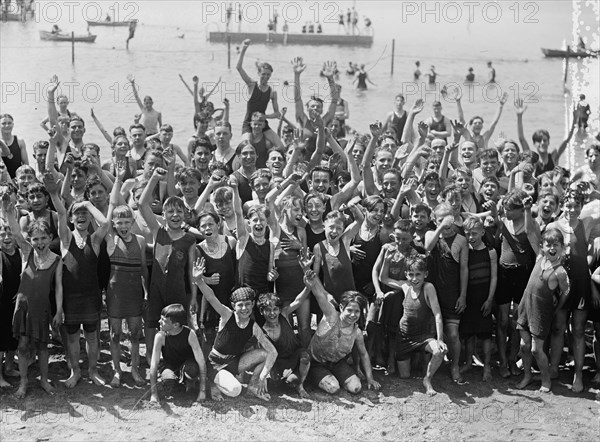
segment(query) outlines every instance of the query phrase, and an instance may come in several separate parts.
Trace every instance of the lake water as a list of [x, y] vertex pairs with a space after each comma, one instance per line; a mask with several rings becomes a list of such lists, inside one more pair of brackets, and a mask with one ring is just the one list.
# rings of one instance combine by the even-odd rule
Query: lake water
[[[328, 46], [286, 46], [255, 43], [248, 49], [245, 68], [253, 76], [255, 60], [270, 61], [275, 70], [271, 80], [280, 96], [280, 107], [287, 106], [293, 117], [293, 90], [282, 83], [294, 80], [289, 60], [302, 55], [308, 67], [302, 77], [304, 98], [314, 94], [327, 96], [326, 82], [317, 75], [324, 60], [336, 60], [343, 73], [349, 61], [366, 64], [369, 77], [376, 85], [361, 93], [353, 89], [352, 78], [342, 74], [339, 81], [343, 88], [342, 95], [350, 104], [349, 125], [366, 132], [370, 121], [383, 118], [392, 107], [395, 94], [404, 91], [409, 105], [418, 97], [426, 98], [427, 103], [422, 118], [431, 115], [431, 104], [444, 84], [462, 84], [468, 68], [473, 66], [479, 85], [469, 90], [463, 86], [463, 103], [466, 119], [479, 114], [488, 122], [494, 116], [500, 92], [508, 92], [510, 97], [496, 131], [516, 138], [516, 118], [512, 104], [517, 95], [530, 103], [525, 118], [526, 135], [541, 127], [550, 130], [553, 146], [557, 146], [565, 133], [565, 98], [563, 92], [564, 63], [559, 59], [543, 59], [540, 47], [559, 48], [573, 37], [574, 18], [591, 47], [598, 48], [597, 4], [577, 13], [571, 1], [513, 2], [480, 2], [469, 9], [468, 2], [425, 2], [357, 1], [361, 26], [365, 15], [372, 20], [375, 34], [373, 47], [367, 48]], [[192, 132], [193, 101], [176, 74], [181, 73], [190, 84], [194, 74], [207, 84], [221, 77], [223, 82], [212, 99], [217, 105], [226, 96], [232, 104], [230, 119], [236, 135], [240, 132], [247, 94], [236, 70], [236, 47], [232, 44], [231, 69], [227, 68], [227, 45], [207, 42], [208, 30], [224, 30], [226, 2], [144, 1], [140, 2], [36, 2], [37, 16], [33, 21], [0, 23], [0, 77], [2, 85], [1, 111], [15, 116], [15, 133], [25, 138], [28, 145], [45, 136], [38, 123], [46, 116], [45, 87], [52, 74], [57, 74], [72, 103], [69, 107], [87, 119], [86, 139], [107, 146], [88, 116], [91, 106], [109, 131], [117, 125], [128, 126], [137, 110], [126, 80], [127, 73], [134, 73], [142, 96], [151, 94], [165, 121], [175, 126], [175, 143], [183, 144]], [[321, 21], [325, 33], [338, 33], [337, 14], [353, 6], [353, 2], [299, 2], [243, 2], [239, 7], [244, 17], [241, 30], [263, 32], [274, 6], [281, 17], [289, 19], [291, 32], [298, 32], [305, 21]], [[137, 18], [140, 23], [128, 50], [124, 49], [128, 28], [90, 28], [98, 37], [95, 44], [76, 43], [75, 64], [71, 63], [71, 43], [44, 42], [39, 39], [38, 30], [49, 30], [55, 22], [65, 31], [87, 33], [85, 19], [100, 20], [112, 3], [117, 19]], [[585, 91], [594, 111], [593, 131], [598, 133], [598, 64], [596, 60], [570, 61], [570, 84], [573, 94]], [[411, 82], [415, 60], [420, 60], [423, 73], [433, 64], [439, 74], [437, 87], [432, 90]], [[493, 61], [497, 74], [497, 87], [484, 87], [488, 60]], [[445, 114], [453, 119], [457, 116], [454, 104], [443, 101]], [[394, 75], [390, 73], [392, 39], [395, 39]], [[571, 158], [580, 163], [580, 153]], [[106, 149], [101, 156], [109, 157]]]

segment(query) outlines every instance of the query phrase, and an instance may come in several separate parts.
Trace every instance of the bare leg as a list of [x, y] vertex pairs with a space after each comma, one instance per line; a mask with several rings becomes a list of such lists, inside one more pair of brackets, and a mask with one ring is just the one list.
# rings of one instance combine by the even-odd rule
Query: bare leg
[[440, 350], [437, 341], [430, 341], [426, 346], [425, 350], [431, 354], [432, 356], [427, 366], [426, 374], [423, 380], [423, 384], [426, 390], [426, 394], [430, 396], [435, 395], [437, 392], [434, 390], [431, 382], [434, 375], [443, 361], [444, 356], [444, 352]]
[[21, 336], [19, 339], [19, 346], [18, 348], [19, 356], [18, 360], [20, 376], [20, 384], [19, 388], [15, 394], [17, 398], [25, 398], [28, 382], [29, 351], [29, 341], [27, 337]]
[[594, 334], [593, 345], [595, 360], [596, 370], [596, 374], [592, 380], [592, 383], [596, 384], [600, 384], [600, 322], [595, 321], [593, 324], [594, 326]]
[[131, 373], [135, 383], [139, 385], [146, 383], [144, 379], [139, 373], [140, 359], [140, 354], [139, 350], [142, 327], [142, 320], [141, 315], [137, 317], [127, 318], [131, 339]]
[[0, 388], [10, 387], [12, 385], [6, 381], [3, 376], [4, 360], [6, 354], [7, 356], [7, 353], [3, 351], [1, 352], [0, 353]]
[[310, 299], [305, 299], [307, 300], [303, 301], [296, 311], [297, 320], [298, 322], [299, 336], [301, 344], [304, 348], [308, 348], [308, 346], [312, 337], [311, 330], [311, 326]]
[[521, 353], [523, 364], [523, 378], [516, 386], [517, 389], [522, 389], [528, 386], [532, 381], [532, 374], [531, 370], [532, 362], [532, 337], [530, 333], [526, 330], [519, 330], [521, 335]]
[[70, 377], [66, 380], [65, 385], [68, 388], [73, 388], [78, 382], [81, 378], [81, 374], [79, 362], [80, 344], [79, 342], [80, 338], [80, 330], [75, 331], [77, 332], [71, 334], [69, 333], [67, 337], [68, 354], [70, 358], [71, 362], [71, 372]]
[[508, 366], [510, 370], [512, 375], [516, 376], [520, 374], [520, 371], [516, 364], [518, 354], [520, 345], [520, 334], [516, 327], [516, 323], [517, 309], [518, 304], [515, 304], [515, 308], [511, 310], [509, 320], [509, 344], [510, 344], [508, 356]]
[[46, 344], [39, 344], [38, 349], [38, 354], [40, 370], [40, 384], [43, 389], [49, 394], [53, 394], [54, 389], [51, 385], [48, 380], [48, 375], [49, 365], [48, 367], [49, 354], [48, 349]]
[[152, 358], [152, 351], [154, 343], [154, 339], [157, 332], [156, 328], [145, 327], [145, 335], [146, 357], [147, 364], [150, 365]]
[[571, 326], [573, 338], [573, 352], [575, 365], [574, 366], [574, 374], [572, 392], [579, 393], [584, 390], [583, 381], [583, 375], [582, 373], [585, 355], [585, 328], [587, 316], [587, 311], [583, 310], [573, 310], [571, 321]]
[[499, 305], [497, 310], [498, 314], [496, 330], [496, 337], [498, 350], [500, 375], [504, 378], [510, 377], [510, 371], [508, 370], [507, 347], [508, 326], [509, 320], [510, 303], [506, 304]]
[[475, 335], [468, 337], [465, 341], [465, 361], [466, 361], [465, 365], [460, 368], [460, 373], [465, 373], [471, 370], [473, 365], [473, 357], [475, 342]]
[[99, 353], [98, 331], [88, 332], [84, 330], [84, 334], [86, 341], [86, 348], [88, 357], [89, 367], [88, 373], [90, 378], [95, 385], [101, 386], [105, 385], [105, 381], [99, 374], [97, 368], [97, 364]]
[[451, 360], [451, 372], [452, 380], [456, 382], [462, 382], [462, 377], [460, 374], [459, 364], [461, 345], [459, 337], [459, 324], [457, 320], [456, 322], [446, 322], [444, 325], [444, 333], [448, 347]]
[[552, 325], [551, 340], [550, 363], [550, 375], [552, 379], [557, 378], [559, 372], [558, 368], [563, 351], [564, 343], [564, 336], [567, 324], [568, 311], [564, 309], [556, 311]]
[[488, 339], [483, 339], [484, 362], [483, 373], [483, 381], [488, 382], [492, 380], [491, 363], [491, 338], [486, 338]]
[[122, 320], [119, 318], [109, 318], [110, 336], [110, 349], [112, 358], [114, 373], [112, 380], [110, 381], [110, 385], [115, 388], [120, 386], [122, 376], [122, 372], [120, 364], [121, 354], [120, 346], [122, 327]]
[[8, 351], [5, 356], [6, 360], [5, 361], [5, 372], [7, 376], [17, 377], [19, 374], [17, 370], [15, 370], [15, 365], [14, 361], [15, 351]]
[[267, 392], [261, 393], [258, 392], [259, 377], [264, 367], [264, 363], [267, 357], [266, 351], [259, 349], [255, 349], [247, 352], [242, 355], [239, 362], [239, 372], [241, 373], [247, 370], [254, 370], [248, 386], [248, 392], [262, 400], [268, 401], [271, 397]]
[[548, 359], [543, 347], [544, 343], [545, 342], [541, 339], [534, 336], [532, 338], [532, 352], [537, 362], [541, 375], [542, 382], [541, 385], [540, 392], [549, 392], [551, 389], [551, 379], [549, 369], [549, 364]]

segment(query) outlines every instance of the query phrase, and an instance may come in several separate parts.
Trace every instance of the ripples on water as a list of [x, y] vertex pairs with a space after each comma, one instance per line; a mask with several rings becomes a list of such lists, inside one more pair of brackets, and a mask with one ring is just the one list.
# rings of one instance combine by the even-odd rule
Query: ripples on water
[[[256, 42], [248, 51], [245, 63], [246, 71], [254, 75], [254, 63], [257, 59], [269, 61], [275, 68], [272, 78], [280, 97], [280, 107], [287, 106], [293, 118], [293, 90], [282, 83], [294, 80], [289, 61], [296, 56], [303, 56], [308, 67], [302, 77], [304, 99], [313, 94], [327, 95], [326, 84], [318, 75], [322, 61], [335, 59], [343, 73], [349, 61], [367, 64], [370, 79], [378, 85], [360, 93], [353, 89], [351, 77], [341, 74], [342, 95], [350, 104], [350, 125], [365, 133], [371, 120], [382, 119], [392, 107], [395, 94], [405, 91], [409, 105], [421, 95], [429, 102], [422, 114], [423, 119], [431, 114], [431, 102], [437, 98], [435, 92], [412, 83], [414, 60], [420, 60], [423, 73], [435, 63], [440, 88], [447, 83], [462, 83], [468, 67], [473, 66], [478, 81], [486, 78], [486, 61], [494, 61], [500, 89], [511, 95], [496, 130], [516, 139], [516, 117], [511, 103], [517, 95], [539, 101], [530, 103], [525, 116], [526, 135], [541, 127], [550, 130], [553, 146], [557, 147], [565, 132], [565, 99], [563, 95], [563, 65], [561, 60], [543, 58], [539, 47], [558, 47], [572, 35], [572, 5], [566, 2], [541, 2], [534, 17], [539, 23], [523, 23], [523, 13], [516, 24], [508, 4], [502, 5], [502, 19], [494, 24], [476, 14], [471, 24], [466, 17], [457, 23], [435, 23], [431, 16], [424, 21], [410, 15], [403, 24], [401, 7], [395, 2], [356, 2], [361, 15], [368, 15], [375, 25], [375, 43], [371, 48], [290, 46], [269, 46]], [[106, 144], [88, 116], [91, 106], [109, 131], [117, 125], [127, 126], [138, 109], [127, 86], [126, 75], [133, 72], [140, 87], [140, 96], [151, 95], [165, 122], [175, 126], [175, 143], [184, 144], [192, 131], [193, 100], [178, 78], [180, 72], [191, 85], [191, 77], [196, 73], [203, 82], [211, 82], [222, 76], [223, 83], [212, 100], [218, 105], [226, 96], [232, 104], [231, 117], [235, 136], [239, 135], [247, 97], [235, 67], [237, 56], [232, 44], [231, 70], [227, 69], [227, 45], [207, 42], [207, 29], [224, 29], [215, 16], [202, 19], [207, 7], [192, 1], [184, 2], [136, 2], [140, 22], [129, 51], [125, 50], [126, 28], [91, 28], [98, 36], [95, 44], [76, 44], [76, 62], [72, 66], [70, 43], [40, 42], [38, 30], [52, 28], [48, 21], [1, 24], [1, 50], [2, 112], [10, 112], [15, 118], [15, 133], [25, 138], [29, 146], [43, 134], [38, 124], [46, 116], [46, 104], [42, 97], [45, 85], [53, 73], [59, 74], [63, 89], [72, 101], [70, 108], [86, 118], [87, 126], [86, 140]], [[472, 100], [465, 88], [463, 103], [466, 119], [480, 114], [488, 123], [495, 114], [497, 89], [489, 89], [487, 100], [480, 85], [472, 90]], [[66, 12], [59, 24], [64, 31], [87, 32], [82, 12], [76, 9], [74, 23], [69, 23]], [[303, 20], [309, 20], [318, 12], [322, 18], [333, 10], [300, 2]], [[588, 74], [598, 72], [598, 59], [572, 63], [572, 74], [581, 71], [576, 63], [585, 63]], [[588, 80], [588, 101], [597, 109], [598, 85]], [[395, 73], [390, 75], [392, 37], [396, 40]], [[456, 118], [456, 109], [452, 103], [443, 103], [445, 115]], [[265, 19], [255, 25], [244, 23], [244, 30], [263, 31]], [[352, 2], [329, 3], [344, 11]], [[324, 23], [324, 30], [335, 33], [338, 25]], [[300, 25], [290, 24], [291, 31], [298, 30]], [[218, 9], [227, 3], [213, 3]], [[102, 157], [108, 157], [109, 151], [104, 149]], [[261, 5], [263, 15], [269, 9]]]

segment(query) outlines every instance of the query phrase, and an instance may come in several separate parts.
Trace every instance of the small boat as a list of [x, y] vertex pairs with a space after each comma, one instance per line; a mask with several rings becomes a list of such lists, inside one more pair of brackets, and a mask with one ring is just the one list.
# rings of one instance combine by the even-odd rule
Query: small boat
[[367, 35], [326, 34], [322, 33], [275, 33], [230, 32], [209, 32], [209, 42], [227, 42], [229, 36], [232, 43], [240, 43], [247, 39], [251, 39], [253, 44], [258, 43], [286, 44], [295, 45], [339, 45], [362, 46], [371, 46], [373, 43], [373, 35]]
[[77, 35], [77, 34], [72, 37], [72, 35], [68, 33], [53, 33], [49, 31], [39, 31], [41, 40], [52, 41], [72, 41], [72, 39], [77, 42], [84, 42], [91, 43], [95, 42], [97, 35], [91, 35], [93, 34], [85, 35]]
[[567, 51], [568, 50], [562, 50], [541, 48], [542, 51], [545, 57], [550, 58], [563, 58], [567, 57], [574, 58], [597, 57], [599, 55], [600, 51], [589, 50], [585, 51], [575, 50], [576, 51], [571, 50]]
[[131, 23], [137, 22], [136, 18], [135, 20], [119, 21], [93, 21], [87, 20], [87, 21], [88, 26], [92, 26], [113, 27], [129, 27]]

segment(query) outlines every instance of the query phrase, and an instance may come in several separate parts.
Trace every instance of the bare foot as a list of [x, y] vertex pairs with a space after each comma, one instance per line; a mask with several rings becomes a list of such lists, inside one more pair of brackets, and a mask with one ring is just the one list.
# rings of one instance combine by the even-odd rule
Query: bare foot
[[559, 371], [558, 367], [552, 367], [552, 365], [549, 369], [550, 377], [552, 379], [557, 379], [559, 376]]
[[4, 378], [0, 379], [0, 388], [4, 388], [11, 387], [12, 385], [4, 379], [2, 379]]
[[577, 372], [574, 376], [573, 380], [572, 391], [575, 393], [580, 393], [584, 390], [582, 378], [581, 374], [578, 375]]
[[255, 386], [248, 386], [247, 391], [252, 395], [264, 401], [270, 401], [271, 397], [268, 393], [264, 393], [260, 394]]
[[517, 389], [523, 389], [525, 388], [533, 382], [533, 379], [531, 375], [524, 375], [522, 380], [516, 386]]
[[120, 387], [121, 381], [121, 373], [117, 372], [116, 371], [111, 381], [110, 382], [110, 386], [114, 388], [116, 388]]
[[386, 370], [388, 375], [394, 375], [396, 372], [396, 363], [394, 360], [394, 362], [388, 365]]
[[493, 378], [491, 368], [488, 366], [484, 366], [483, 373], [483, 381], [486, 382], [491, 382]]
[[310, 394], [307, 393], [302, 384], [298, 384], [300, 385], [297, 385], [296, 389], [300, 397], [300, 398], [305, 399], [311, 399], [311, 398]]
[[133, 378], [136, 385], [144, 385], [146, 382], [144, 378], [140, 375], [137, 369], [132, 369], [131, 372]]
[[591, 381], [594, 384], [600, 384], [600, 370]]
[[459, 383], [463, 382], [462, 376], [461, 376], [459, 368], [455, 366], [451, 367], [451, 376], [453, 381]]
[[9, 377], [18, 377], [19, 375], [19, 371], [14, 368], [16, 367], [12, 366], [8, 366], [7, 364], [5, 371], [5, 375]]
[[538, 391], [541, 393], [549, 393], [551, 390], [551, 381], [549, 378], [546, 382], [542, 381], [542, 383], [541, 387]]
[[433, 389], [433, 388], [431, 383], [429, 379], [425, 378], [423, 380], [423, 384], [426, 390], [426, 394], [429, 396], [433, 396], [434, 395], [438, 393]]
[[54, 394], [54, 387], [46, 380], [44, 381], [40, 381], [40, 385], [45, 392], [51, 395]]
[[106, 384], [105, 380], [99, 375], [97, 371], [90, 371], [89, 373], [90, 381], [91, 379], [93, 383], [98, 386], [105, 386]]
[[25, 397], [26, 393], [27, 385], [25, 384], [26, 385], [21, 384], [15, 395], [16, 398], [21, 399]]
[[499, 369], [500, 376], [503, 378], [507, 378], [511, 376], [511, 373], [509, 369], [505, 366], [500, 366]]
[[65, 382], [65, 386], [68, 388], [73, 388], [78, 383], [81, 378], [81, 374], [80, 371], [72, 371], [70, 376]]
[[509, 367], [510, 371], [513, 376], [517, 376], [521, 374], [521, 372], [519, 368], [517, 366], [515, 362], [509, 362]]
[[224, 400], [224, 399], [221, 393], [221, 392], [216, 385], [212, 384], [210, 389], [211, 393], [211, 397], [213, 401], [220, 402]]
[[466, 373], [472, 370], [472, 363], [467, 362], [466, 364], [459, 368], [461, 369], [459, 371], [462, 375], [462, 373]]

